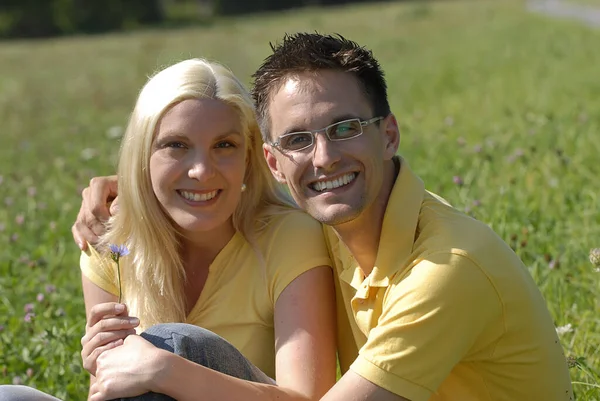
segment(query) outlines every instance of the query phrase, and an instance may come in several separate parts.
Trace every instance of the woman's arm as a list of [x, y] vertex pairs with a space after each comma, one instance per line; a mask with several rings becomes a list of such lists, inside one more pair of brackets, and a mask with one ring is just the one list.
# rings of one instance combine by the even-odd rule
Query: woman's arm
[[[205, 400], [238, 400], [242, 401], [287, 400], [318, 400], [335, 384], [336, 374], [335, 313], [335, 299], [332, 272], [328, 266], [322, 266], [305, 272], [290, 283], [281, 294], [276, 302], [274, 319], [276, 358], [276, 378], [277, 386], [254, 383], [234, 378], [179, 359], [168, 369], [164, 379], [158, 381], [156, 390], [181, 401], [197, 399], [200, 393]], [[189, 365], [195, 365], [195, 370]]]
[[[290, 283], [276, 300], [275, 311], [276, 385], [256, 383], [232, 377], [189, 361], [172, 353], [155, 348], [137, 336], [126, 339], [124, 346], [110, 351], [103, 355], [98, 382], [94, 389], [99, 392], [90, 399], [101, 400], [133, 396], [148, 391], [166, 394], [181, 401], [203, 399], [208, 401], [217, 400], [263, 401], [267, 400], [290, 401], [319, 400], [335, 382], [336, 366], [334, 289], [331, 269], [325, 265], [305, 272]], [[123, 370], [123, 362], [138, 354], [144, 360], [126, 364], [136, 368]], [[130, 380], [131, 386], [126, 385]]]
[[292, 390], [310, 400], [319, 399], [336, 383], [336, 320], [335, 297], [332, 269], [326, 265], [308, 271], [298, 277], [285, 288], [276, 303], [275, 314], [276, 379], [278, 386]]

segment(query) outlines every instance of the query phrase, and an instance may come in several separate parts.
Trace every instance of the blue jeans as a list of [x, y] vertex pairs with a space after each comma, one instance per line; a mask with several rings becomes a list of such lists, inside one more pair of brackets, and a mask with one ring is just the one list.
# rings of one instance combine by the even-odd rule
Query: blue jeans
[[[205, 329], [192, 325], [180, 323], [168, 323], [153, 326], [140, 335], [157, 347], [174, 353], [196, 363], [222, 373], [242, 379], [259, 383], [276, 384], [273, 380], [249, 362], [235, 347], [219, 336]], [[0, 401], [61, 401], [56, 398], [28, 386], [2, 385], [0, 389]], [[147, 393], [136, 397], [125, 399], [132, 401], [163, 401], [174, 399], [163, 394]]]

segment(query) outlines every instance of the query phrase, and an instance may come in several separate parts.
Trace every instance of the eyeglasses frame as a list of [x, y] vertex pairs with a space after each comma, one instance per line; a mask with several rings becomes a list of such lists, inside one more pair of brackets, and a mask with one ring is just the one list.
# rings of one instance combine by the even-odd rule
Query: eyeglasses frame
[[[365, 120], [360, 120], [360, 118], [354, 118], [340, 121], [329, 125], [323, 128], [315, 130], [298, 131], [285, 134], [278, 137], [277, 141], [269, 143], [274, 147], [283, 152], [289, 153], [292, 152], [299, 152], [307, 149], [311, 147], [315, 144], [316, 134], [323, 132], [330, 142], [338, 142], [353, 139], [360, 136], [364, 133], [364, 127], [384, 119], [386, 117], [378, 116]], [[361, 129], [360, 133], [351, 137], [339, 139], [333, 139], [329, 136], [328, 131], [331, 127], [351, 121], [358, 121], [360, 125]], [[311, 143], [302, 148], [293, 150], [284, 149], [280, 145], [281, 139], [292, 135], [296, 135], [299, 134], [309, 134], [311, 138]]]

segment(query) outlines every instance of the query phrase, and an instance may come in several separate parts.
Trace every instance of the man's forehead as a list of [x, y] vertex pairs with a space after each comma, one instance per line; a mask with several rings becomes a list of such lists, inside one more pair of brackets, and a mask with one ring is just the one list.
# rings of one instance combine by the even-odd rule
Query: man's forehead
[[[330, 124], [340, 116], [368, 114], [370, 109], [369, 103], [359, 84], [358, 79], [351, 74], [337, 71], [324, 70], [325, 71], [296, 74], [286, 77], [270, 99], [269, 108], [271, 116], [272, 126], [276, 131], [289, 130], [289, 125], [305, 129], [311, 128], [303, 125], [324, 124]], [[282, 132], [274, 132], [275, 136]]]

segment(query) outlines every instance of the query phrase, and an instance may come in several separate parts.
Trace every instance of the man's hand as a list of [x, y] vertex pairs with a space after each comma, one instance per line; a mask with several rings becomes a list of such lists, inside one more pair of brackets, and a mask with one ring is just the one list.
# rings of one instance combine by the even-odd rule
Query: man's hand
[[105, 233], [105, 228], [104, 224], [117, 210], [117, 176], [109, 176], [107, 177], [98, 177], [92, 178], [88, 187], [83, 190], [82, 195], [82, 204], [75, 223], [72, 227], [73, 238], [81, 250], [87, 250], [87, 243], [94, 245], [98, 242], [99, 236]]

